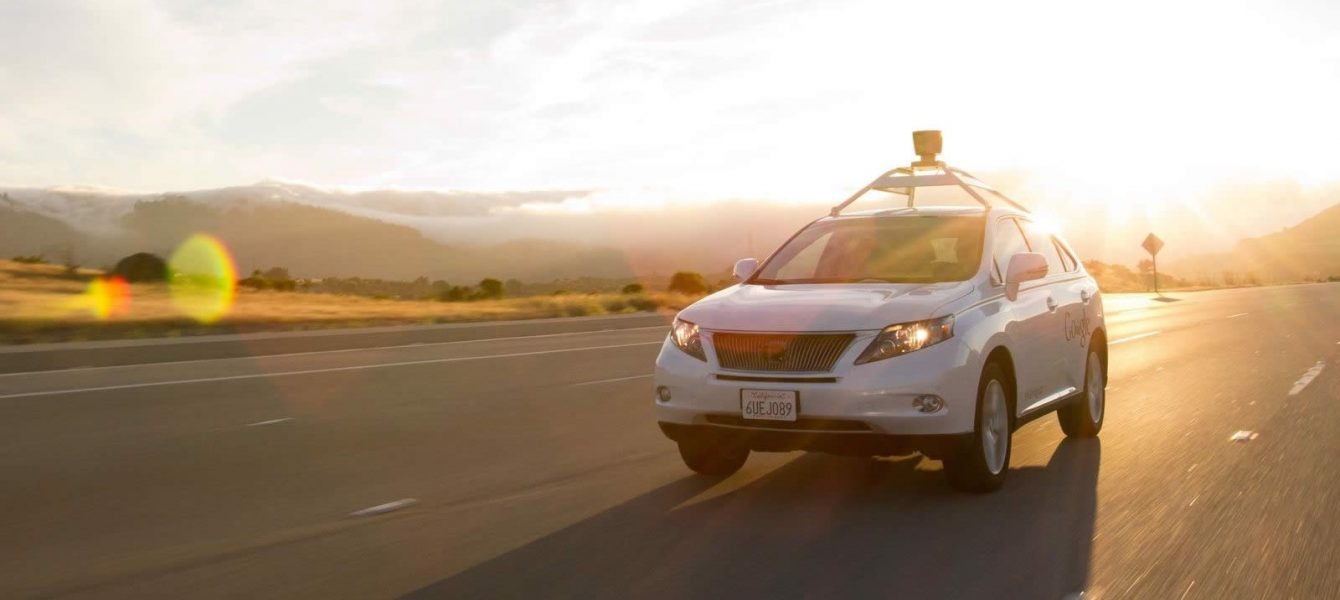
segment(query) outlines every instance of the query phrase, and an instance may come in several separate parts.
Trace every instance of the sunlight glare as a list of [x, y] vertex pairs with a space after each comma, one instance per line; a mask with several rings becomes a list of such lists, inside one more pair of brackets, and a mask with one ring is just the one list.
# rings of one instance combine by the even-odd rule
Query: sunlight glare
[[228, 313], [234, 303], [237, 283], [236, 270], [232, 256], [220, 240], [205, 234], [196, 234], [182, 243], [172, 255], [168, 263], [170, 292], [173, 304], [181, 311], [200, 323], [215, 323]]

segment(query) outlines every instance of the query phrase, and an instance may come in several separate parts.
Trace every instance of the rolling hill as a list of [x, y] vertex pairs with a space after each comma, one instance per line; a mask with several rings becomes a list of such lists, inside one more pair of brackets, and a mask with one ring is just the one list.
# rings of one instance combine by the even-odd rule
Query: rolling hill
[[1315, 280], [1340, 277], [1340, 203], [1326, 209], [1294, 226], [1269, 234], [1240, 241], [1230, 252], [1189, 257], [1171, 264], [1168, 268], [1185, 277], [1233, 283], [1251, 282], [1272, 283]]
[[85, 204], [85, 213], [103, 216], [96, 226], [78, 226], [30, 209], [0, 195], [0, 257], [41, 254], [51, 261], [71, 261], [88, 266], [106, 266], [126, 255], [144, 250], [167, 257], [180, 242], [195, 233], [208, 233], [221, 239], [229, 247], [241, 272], [281, 265], [300, 277], [351, 276], [409, 280], [420, 276], [457, 282], [472, 282], [487, 277], [539, 280], [586, 275], [602, 277], [627, 277], [633, 275], [621, 251], [548, 240], [513, 240], [496, 244], [451, 246], [430, 239], [415, 228], [327, 208], [274, 199], [233, 198], [224, 203], [179, 196], [138, 199], [117, 210]]

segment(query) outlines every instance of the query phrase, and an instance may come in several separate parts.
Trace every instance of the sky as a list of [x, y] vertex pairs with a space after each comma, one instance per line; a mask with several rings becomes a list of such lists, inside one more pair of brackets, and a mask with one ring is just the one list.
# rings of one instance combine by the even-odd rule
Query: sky
[[833, 0], [823, 2], [588, 0], [556, 1], [117, 1], [10, 0], [0, 10], [0, 185], [87, 186], [144, 191], [211, 188], [273, 179], [333, 187], [462, 190], [598, 190], [593, 194], [531, 208], [572, 212], [633, 209], [737, 199], [832, 203], [887, 168], [910, 160], [910, 130], [936, 128], [945, 131], [945, 158], [1070, 221], [1155, 222], [1164, 214], [1224, 215], [1225, 231], [1257, 233], [1296, 221], [1329, 202], [1340, 172], [1332, 147], [1340, 137], [1340, 2], [1053, 2]]

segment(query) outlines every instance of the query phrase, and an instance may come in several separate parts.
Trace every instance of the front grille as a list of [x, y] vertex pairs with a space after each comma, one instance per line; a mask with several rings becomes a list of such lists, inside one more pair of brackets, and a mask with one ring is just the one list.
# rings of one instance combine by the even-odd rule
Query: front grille
[[751, 371], [792, 372], [825, 372], [829, 371], [854, 338], [854, 334], [775, 334], [731, 333], [720, 332], [712, 334], [712, 341], [720, 367], [728, 369]]

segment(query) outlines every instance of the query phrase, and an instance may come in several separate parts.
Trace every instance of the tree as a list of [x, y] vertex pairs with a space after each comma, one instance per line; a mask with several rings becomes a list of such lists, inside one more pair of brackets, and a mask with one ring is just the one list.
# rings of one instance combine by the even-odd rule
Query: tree
[[645, 288], [641, 283], [631, 283], [624, 286], [621, 290], [621, 294], [638, 294], [643, 292]]
[[292, 279], [287, 268], [281, 267], [272, 267], [264, 272], [262, 276], [273, 281], [288, 280]]
[[479, 290], [477, 297], [480, 299], [499, 299], [504, 296], [503, 283], [499, 280], [491, 278], [485, 278], [478, 284]]
[[689, 295], [700, 295], [706, 293], [709, 288], [701, 274], [694, 272], [681, 271], [674, 274], [671, 279], [668, 288], [669, 292], [679, 293]]
[[147, 252], [141, 252], [122, 258], [112, 270], [112, 275], [120, 276], [128, 282], [147, 282], [164, 281], [167, 277], [167, 264], [161, 257]]

